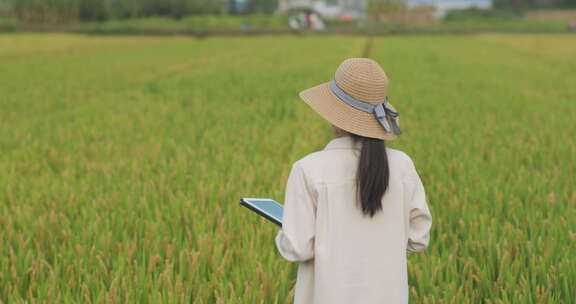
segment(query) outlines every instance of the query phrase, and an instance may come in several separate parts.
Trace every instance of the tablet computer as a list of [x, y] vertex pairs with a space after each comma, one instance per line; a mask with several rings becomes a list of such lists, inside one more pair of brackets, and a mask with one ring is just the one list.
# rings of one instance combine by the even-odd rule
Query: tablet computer
[[240, 205], [244, 206], [274, 223], [279, 226], [283, 226], [282, 225], [283, 206], [277, 202], [271, 199], [265, 198], [240, 198]]

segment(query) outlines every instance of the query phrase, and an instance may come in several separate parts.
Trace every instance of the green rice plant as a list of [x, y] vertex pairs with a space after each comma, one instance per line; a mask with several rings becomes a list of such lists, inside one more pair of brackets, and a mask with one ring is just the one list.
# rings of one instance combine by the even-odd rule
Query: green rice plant
[[409, 257], [410, 294], [413, 303], [570, 303], [576, 296], [574, 285], [576, 278], [576, 199], [574, 171], [576, 147], [571, 131], [576, 115], [575, 61], [576, 37], [565, 35], [505, 35], [390, 37], [377, 37], [366, 51], [366, 38], [350, 36], [298, 37], [213, 37], [201, 40], [183, 37], [90, 37], [78, 35], [4, 34], [0, 38], [0, 232], [0, 303], [291, 303], [297, 266], [282, 259], [272, 242], [278, 228], [237, 205], [239, 196], [272, 197], [282, 201], [285, 183], [292, 162], [320, 148], [333, 136], [327, 124], [296, 97], [300, 90], [330, 79], [341, 60], [366, 53], [383, 65], [391, 80], [389, 99], [400, 112], [403, 137], [389, 145], [411, 154], [424, 181], [434, 221], [430, 246], [425, 253]]

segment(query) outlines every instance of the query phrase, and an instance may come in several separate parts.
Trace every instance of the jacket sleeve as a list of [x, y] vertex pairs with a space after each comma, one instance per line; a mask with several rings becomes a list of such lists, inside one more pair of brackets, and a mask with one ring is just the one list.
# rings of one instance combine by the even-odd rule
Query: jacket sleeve
[[413, 253], [420, 252], [428, 247], [429, 239], [429, 233], [432, 223], [432, 217], [426, 201], [425, 189], [419, 176], [411, 160], [410, 162], [410, 167], [407, 179], [407, 186], [408, 188], [405, 205], [406, 204], [409, 216], [408, 232], [407, 253]]
[[282, 223], [282, 227], [278, 232], [275, 241], [276, 246], [281, 255], [290, 262], [303, 262], [312, 259], [314, 255], [315, 224], [316, 204], [316, 197], [315, 192], [309, 184], [304, 173], [303, 169], [297, 161], [292, 167], [287, 183], [285, 197]]

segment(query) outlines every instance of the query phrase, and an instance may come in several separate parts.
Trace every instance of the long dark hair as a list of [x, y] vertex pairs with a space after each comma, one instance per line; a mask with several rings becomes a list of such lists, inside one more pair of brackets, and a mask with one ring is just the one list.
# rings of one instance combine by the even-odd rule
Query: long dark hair
[[381, 200], [388, 187], [389, 179], [389, 167], [385, 144], [384, 140], [366, 137], [351, 133], [347, 133], [354, 141], [361, 143], [361, 149], [356, 178], [357, 200], [364, 215], [373, 216], [382, 209], [382, 205]]

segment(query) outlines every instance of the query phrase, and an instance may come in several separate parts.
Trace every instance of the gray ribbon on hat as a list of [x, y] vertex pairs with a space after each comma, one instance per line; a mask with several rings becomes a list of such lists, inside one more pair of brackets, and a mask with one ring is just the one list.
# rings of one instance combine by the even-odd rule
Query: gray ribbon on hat
[[[330, 81], [330, 87], [333, 93], [340, 99], [349, 105], [359, 110], [369, 113], [374, 113], [377, 120], [382, 126], [387, 133], [391, 131], [390, 124], [392, 125], [392, 130], [394, 134], [398, 135], [402, 134], [397, 123], [397, 118], [399, 117], [399, 113], [392, 110], [389, 106], [387, 96], [386, 96], [384, 101], [375, 105], [361, 101], [349, 95], [340, 88], [337, 84], [335, 80]], [[391, 120], [389, 125], [388, 119]]]

